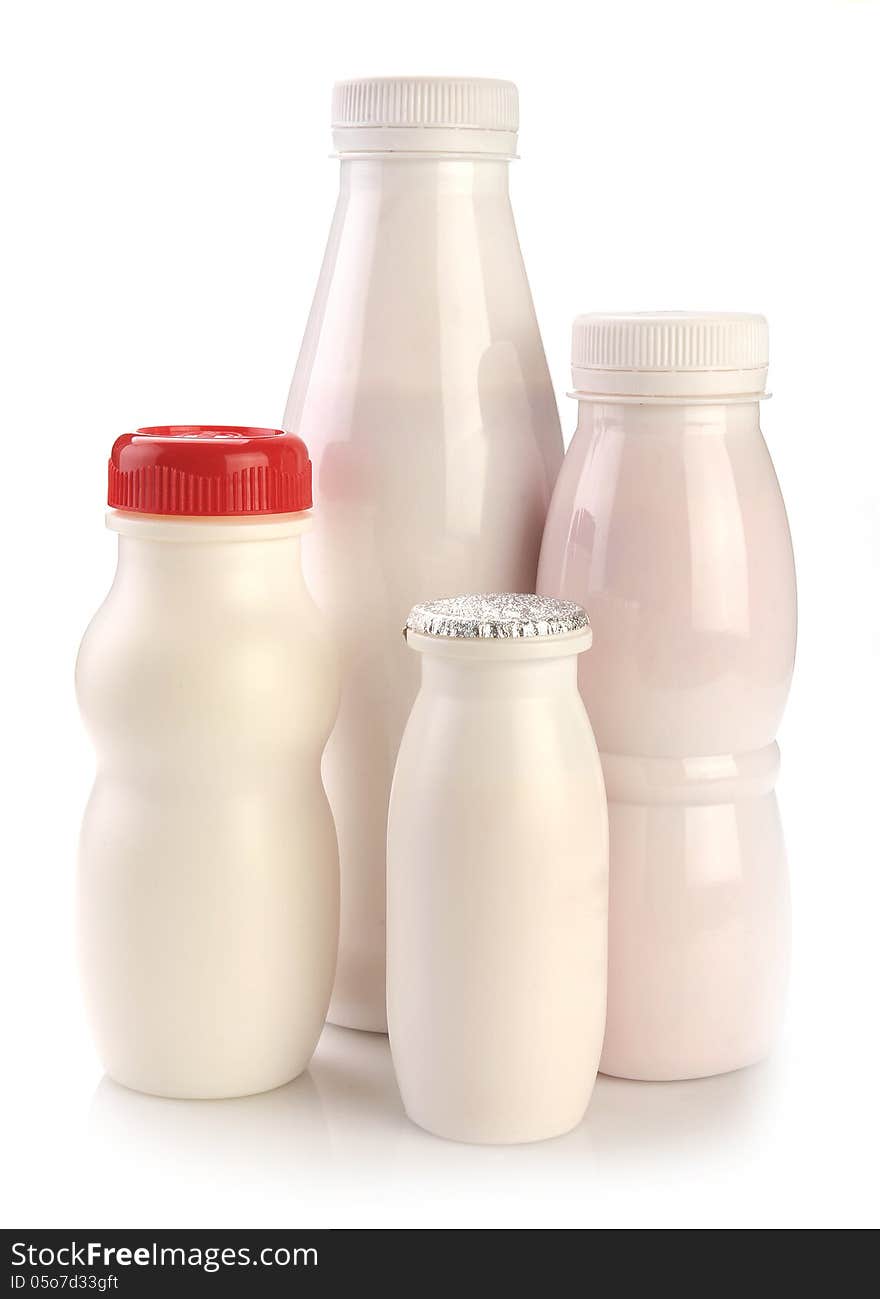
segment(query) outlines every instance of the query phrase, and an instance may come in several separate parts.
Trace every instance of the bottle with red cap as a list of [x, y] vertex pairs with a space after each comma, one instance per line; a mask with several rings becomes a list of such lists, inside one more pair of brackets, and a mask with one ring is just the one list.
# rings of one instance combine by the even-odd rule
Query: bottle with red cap
[[311, 464], [303, 441], [274, 429], [182, 426], [142, 429], [117, 439], [109, 462], [109, 527], [119, 535], [119, 565], [109, 595], [85, 634], [77, 666], [78, 700], [97, 752], [97, 775], [82, 829], [78, 890], [81, 964], [88, 1009], [100, 1057], [109, 1075], [129, 1087], [159, 1095], [208, 1098], [249, 1094], [276, 1087], [296, 1077], [308, 1064], [326, 1016], [335, 968], [338, 931], [338, 858], [334, 826], [320, 776], [321, 755], [335, 718], [338, 690], [334, 652], [300, 572], [300, 539], [311, 521]]

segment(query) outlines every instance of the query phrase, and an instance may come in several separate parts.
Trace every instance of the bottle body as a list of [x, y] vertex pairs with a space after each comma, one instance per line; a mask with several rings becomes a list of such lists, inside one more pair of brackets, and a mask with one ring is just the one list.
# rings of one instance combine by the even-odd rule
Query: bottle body
[[418, 686], [418, 671], [399, 634], [409, 608], [428, 591], [449, 595], [465, 589], [533, 590], [543, 521], [562, 451], [558, 417], [510, 209], [505, 159], [425, 156], [344, 158], [340, 199], [283, 423], [309, 441], [320, 504], [314, 530], [303, 544], [306, 580], [342, 652], [342, 699], [322, 768], [340, 843], [342, 898], [340, 957], [330, 1019], [346, 1026], [385, 1031], [385, 856], [388, 795], [399, 741]]
[[142, 519], [115, 513], [109, 524], [120, 532], [119, 566], [110, 594], [85, 635], [77, 666], [77, 692], [97, 752], [97, 775], [81, 833], [78, 888], [80, 954], [87, 1006], [101, 1060], [112, 1078], [135, 1089], [163, 1095], [207, 1098], [247, 1094], [283, 1084], [305, 1069], [324, 1022], [334, 972], [338, 929], [338, 861], [333, 824], [320, 776], [320, 752], [332, 724], [338, 688], [332, 650], [298, 570], [300, 521]]
[[778, 1025], [787, 973], [789, 938], [787, 866], [773, 787], [779, 758], [774, 739], [791, 681], [796, 631], [794, 563], [784, 505], [758, 421], [758, 402], [616, 402], [581, 400], [579, 425], [549, 510], [539, 570], [539, 591], [578, 600], [589, 609], [596, 639], [581, 686], [600, 749], [608, 788], [611, 853], [608, 1020], [602, 1070], [634, 1078], [680, 1078], [718, 1073], [750, 1063], [768, 1053]]
[[498, 1143], [531, 1141], [558, 1135], [579, 1123], [589, 1100], [597, 1070], [604, 1028], [607, 912], [607, 822], [600, 764], [589, 723], [578, 694], [574, 656], [522, 661], [483, 661], [489, 647], [478, 646], [479, 658], [459, 659], [423, 653], [424, 679], [403, 737], [392, 790], [388, 832], [388, 1007], [392, 1055], [407, 1115], [421, 1126], [441, 1136], [464, 1141]]

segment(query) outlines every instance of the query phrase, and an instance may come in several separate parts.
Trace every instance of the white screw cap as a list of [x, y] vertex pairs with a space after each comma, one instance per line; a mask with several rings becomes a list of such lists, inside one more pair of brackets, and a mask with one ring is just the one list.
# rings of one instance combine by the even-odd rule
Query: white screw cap
[[741, 313], [662, 312], [593, 314], [577, 317], [572, 330], [572, 381], [578, 394], [662, 397], [762, 396], [768, 372], [768, 326], [764, 316]]
[[431, 152], [484, 153], [512, 156], [515, 151], [519, 115], [517, 89], [513, 82], [481, 78], [423, 77], [385, 77], [349, 80], [335, 84], [332, 97], [332, 123], [335, 145], [339, 153], [364, 152]]

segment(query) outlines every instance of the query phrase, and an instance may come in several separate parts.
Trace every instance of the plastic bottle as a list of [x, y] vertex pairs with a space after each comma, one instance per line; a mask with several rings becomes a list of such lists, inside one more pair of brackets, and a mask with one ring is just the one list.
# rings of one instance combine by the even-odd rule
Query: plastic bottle
[[403, 737], [392, 789], [388, 833], [388, 1002], [391, 1051], [406, 1111], [413, 1121], [437, 1135], [463, 1141], [493, 1143], [527, 1142], [561, 1134], [580, 1122], [592, 1092], [601, 1050], [605, 1011], [607, 912], [607, 813], [598, 752], [577, 687], [577, 656], [589, 647], [591, 634], [585, 612], [576, 605], [529, 595], [496, 594], [435, 601], [414, 607], [407, 622], [406, 640], [421, 658], [422, 683]]
[[789, 964], [789, 904], [786, 861], [774, 789], [779, 754], [774, 738], [791, 682], [796, 636], [795, 574], [787, 518], [758, 417], [767, 374], [767, 325], [760, 315], [662, 313], [654, 315], [586, 316], [575, 321], [572, 366], [580, 419], [549, 511], [539, 570], [539, 591], [583, 602], [589, 609], [596, 643], [580, 684], [602, 756], [608, 798], [611, 848], [608, 1012], [602, 1071], [636, 1079], [676, 1079], [714, 1074], [752, 1063], [768, 1053], [778, 1028]]
[[330, 1017], [338, 1025], [385, 1031], [385, 857], [388, 793], [400, 737], [417, 689], [418, 672], [398, 633], [409, 610], [427, 591], [450, 595], [463, 589], [534, 589], [543, 521], [563, 451], [558, 416], [517, 238], [508, 191], [508, 164], [515, 151], [518, 111], [516, 87], [507, 82], [441, 78], [399, 78], [341, 82], [333, 94], [334, 142], [342, 163], [339, 200], [283, 423], [306, 441], [314, 459], [321, 512], [303, 550], [306, 578], [342, 649], [343, 688], [339, 717], [325, 755], [324, 776], [339, 835], [342, 884], [340, 957]]
[[138, 1090], [167, 1096], [211, 1098], [259, 1092], [287, 1082], [305, 1069], [323, 1026], [334, 973], [338, 931], [338, 860], [334, 829], [320, 774], [320, 755], [335, 714], [338, 690], [334, 651], [300, 573], [300, 538], [311, 523], [311, 468], [304, 444], [275, 430], [184, 426], [140, 430], [116, 440], [110, 461], [108, 526], [119, 535], [119, 565], [110, 593], [85, 634], [77, 666], [77, 696], [97, 753], [97, 776], [82, 829], [78, 887], [81, 964], [87, 1006], [102, 1064], [115, 1080]]

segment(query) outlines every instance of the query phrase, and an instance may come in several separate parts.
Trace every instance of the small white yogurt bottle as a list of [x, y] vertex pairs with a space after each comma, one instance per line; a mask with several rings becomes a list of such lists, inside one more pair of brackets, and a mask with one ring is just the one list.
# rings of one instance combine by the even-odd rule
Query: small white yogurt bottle
[[119, 534], [119, 563], [110, 593], [85, 634], [77, 666], [77, 697], [97, 752], [97, 776], [82, 828], [78, 884], [79, 937], [84, 991], [98, 1052], [110, 1077], [132, 1088], [164, 1096], [210, 1098], [243, 1095], [276, 1087], [296, 1077], [308, 1064], [324, 1022], [334, 975], [338, 933], [338, 859], [334, 827], [320, 776], [321, 754], [335, 717], [338, 693], [334, 653], [301, 576], [300, 537], [310, 524], [311, 464], [300, 439], [268, 429], [182, 426], [144, 429], [117, 439], [110, 458], [108, 527]]
[[404, 631], [409, 646], [421, 653], [421, 686], [403, 736], [392, 787], [388, 829], [388, 1000], [391, 1052], [406, 1112], [418, 1125], [445, 1138], [480, 1143], [526, 1142], [557, 1136], [580, 1123], [597, 1074], [605, 1019], [607, 901], [607, 814], [599, 756], [577, 685], [578, 656], [592, 642], [589, 621], [579, 605], [532, 595], [490, 594], [439, 600], [413, 608]]

